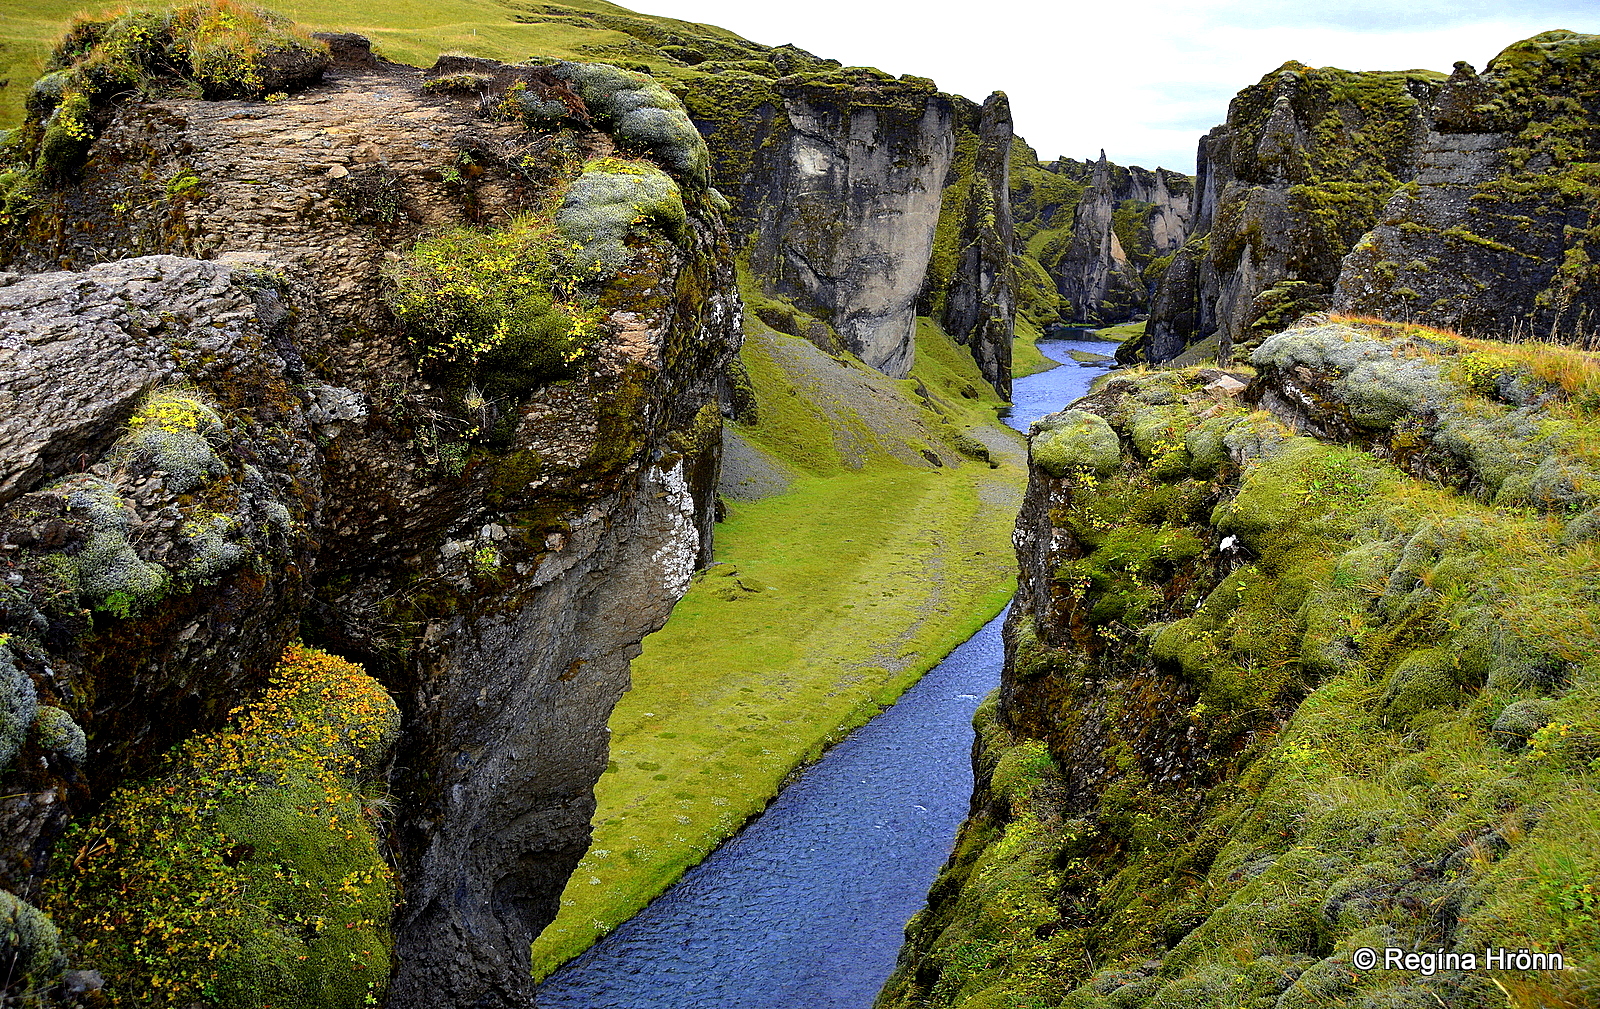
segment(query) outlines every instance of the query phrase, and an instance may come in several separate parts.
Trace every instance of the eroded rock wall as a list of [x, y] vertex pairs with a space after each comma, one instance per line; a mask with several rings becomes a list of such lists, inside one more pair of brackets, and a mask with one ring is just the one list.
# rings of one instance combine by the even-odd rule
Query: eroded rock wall
[[1507, 47], [1479, 76], [1466, 63], [1458, 63], [1433, 109], [1433, 128], [1419, 150], [1419, 173], [1387, 202], [1381, 219], [1346, 258], [1332, 299], [1336, 310], [1389, 318], [1410, 318], [1489, 338], [1534, 338], [1593, 345], [1600, 336], [1600, 271], [1594, 264], [1600, 230], [1600, 194], [1591, 165], [1597, 156], [1596, 64], [1600, 38], [1558, 30]]
[[1051, 279], [1060, 303], [1055, 321], [1085, 325], [1108, 325], [1148, 314], [1156, 284], [1171, 257], [1189, 235], [1194, 211], [1193, 179], [1170, 170], [1119, 166], [1107, 161], [1102, 151], [1100, 160], [1079, 162], [1066, 157], [1043, 163], [1026, 146], [1013, 153], [1013, 203], [1018, 223], [1018, 252], [1037, 262]]
[[1429, 131], [1429, 112], [1444, 76], [1424, 71], [1382, 73], [1313, 68], [1291, 61], [1240, 92], [1230, 104], [1227, 120], [1200, 141], [1197, 159], [1196, 206], [1192, 235], [1162, 279], [1143, 341], [1124, 345], [1125, 357], [1138, 353], [1153, 361], [1167, 360], [1187, 346], [1213, 337], [1224, 360], [1234, 345], [1252, 344], [1307, 312], [1328, 308], [1343, 257], [1376, 222], [1389, 196], [1417, 173], [1419, 153]]
[[[377, 62], [360, 39], [341, 36], [325, 81], [272, 102], [163, 100], [113, 106], [81, 168], [41, 194], [7, 238], [11, 268], [84, 270], [7, 279], [13, 319], [5, 354], [44, 384], [71, 375], [65, 399], [38, 383], [7, 386], [18, 412], [3, 433], [7, 556], [24, 574], [8, 591], [6, 610], [29, 675], [90, 731], [81, 788], [101, 794], [187, 733], [210, 726], [255, 687], [295, 633], [364, 663], [400, 702], [404, 720], [391, 783], [399, 805], [390, 836], [403, 887], [390, 1005], [529, 1006], [528, 949], [588, 841], [593, 783], [605, 764], [605, 724], [641, 638], [661, 625], [708, 551], [719, 448], [718, 388], [738, 342], [739, 303], [727, 235], [687, 151], [645, 149], [679, 173], [684, 218], [630, 235], [610, 278], [595, 285], [595, 337], [566, 377], [514, 394], [481, 393], [418, 358], [385, 304], [385, 276], [423, 235], [466, 222], [494, 229], [546, 206], [578, 165], [630, 143], [624, 123], [540, 68], [450, 67], [468, 86], [426, 87], [424, 71]], [[199, 443], [207, 509], [224, 519], [212, 538], [190, 543], [194, 489], [117, 442], [137, 405], [170, 386], [193, 392]], [[51, 551], [80, 567], [115, 532], [106, 591], [52, 582]], [[481, 113], [518, 84], [561, 101], [563, 112], [534, 129], [518, 115]]]

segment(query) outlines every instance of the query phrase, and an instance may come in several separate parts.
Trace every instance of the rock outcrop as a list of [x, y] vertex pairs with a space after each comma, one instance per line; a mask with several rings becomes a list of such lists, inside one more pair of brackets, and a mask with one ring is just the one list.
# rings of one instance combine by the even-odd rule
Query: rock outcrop
[[918, 312], [936, 318], [944, 331], [969, 348], [982, 373], [1001, 396], [1010, 399], [1010, 364], [1017, 296], [1013, 253], [1014, 237], [1010, 201], [1010, 157], [1014, 139], [1009, 104], [1003, 93], [992, 94], [980, 107], [956, 97], [956, 153], [947, 174], [933, 256], [923, 282]]
[[[255, 689], [296, 633], [367, 667], [398, 700], [404, 720], [389, 783], [399, 805], [389, 835], [402, 886], [389, 1005], [529, 1006], [528, 949], [588, 841], [593, 782], [606, 764], [606, 721], [642, 637], [661, 625], [709, 549], [719, 446], [719, 388], [738, 341], [739, 304], [728, 238], [705, 185], [705, 149], [675, 101], [643, 76], [579, 64], [507, 67], [486, 60], [446, 61], [429, 73], [376, 60], [361, 38], [335, 35], [325, 77], [268, 102], [161, 98], [93, 106], [94, 137], [78, 166], [41, 161], [3, 239], [10, 268], [45, 273], [4, 276], [2, 356], [30, 380], [11, 384], [2, 428], [7, 641], [35, 696], [64, 709], [89, 735], [86, 760], [37, 773], [30, 757], [10, 773], [31, 804], [7, 814], [21, 837], [4, 883], [27, 895], [47, 867], [37, 855], [67, 813], [145, 769], [172, 741], [211, 728]], [[528, 258], [499, 291], [529, 291], [476, 337], [483, 297], [454, 302], [459, 284], [494, 284], [505, 249]], [[420, 300], [394, 303], [391, 282]]]
[[889, 75], [774, 51], [766, 55], [775, 63], [698, 64], [704, 73], [684, 85], [684, 99], [713, 152], [713, 178], [732, 203], [732, 219], [745, 229], [749, 269], [765, 296], [787, 300], [805, 318], [763, 317], [775, 329], [848, 350], [891, 377], [904, 377], [911, 365], [916, 315], [933, 313], [957, 341], [967, 346], [996, 390], [1009, 389], [1010, 326], [1014, 300], [1009, 259], [1000, 251], [1010, 246], [1004, 153], [1010, 142], [1010, 115], [1003, 96], [993, 96], [982, 106], [938, 92], [930, 80]]
[[1328, 308], [1343, 257], [1376, 222], [1389, 195], [1416, 174], [1419, 152], [1429, 133], [1429, 110], [1444, 81], [1442, 75], [1421, 71], [1389, 73], [1315, 69], [1291, 61], [1244, 90], [1230, 103], [1227, 121], [1199, 141], [1194, 231], [1163, 276], [1143, 339], [1123, 346], [1124, 359], [1139, 355], [1151, 361], [1169, 360], [1190, 345], [1213, 338], [1224, 361], [1234, 345], [1250, 345], [1310, 311]]
[[905, 377], [911, 365], [917, 300], [932, 251], [945, 177], [954, 154], [954, 108], [927, 80], [902, 81], [869, 72], [841, 73], [809, 80], [779, 81], [775, 88], [787, 124], [760, 176], [761, 198], [747, 210], [765, 222], [749, 243], [750, 268], [772, 292], [792, 298], [800, 309], [829, 323], [846, 347], [868, 365], [895, 378]]
[[1057, 320], [1080, 325], [1106, 325], [1148, 314], [1156, 284], [1171, 257], [1190, 234], [1193, 215], [1193, 178], [1168, 170], [1118, 166], [1107, 161], [1103, 151], [1096, 162], [1059, 158], [1055, 162], [1039, 163], [1032, 150], [1023, 145], [1013, 153], [1013, 203], [1018, 225], [1019, 252], [1035, 260], [1052, 280], [1060, 301]]
[[[1002, 688], [978, 710], [973, 811], [907, 942], [878, 1006], [1259, 1004], [1288, 1008], [1426, 998], [1447, 1005], [1497, 1007], [1507, 998], [1490, 975], [1522, 979], [1545, 1000], [1585, 1005], [1597, 995], [1595, 932], [1543, 895], [1590, 888], [1596, 856], [1589, 763], [1600, 750], [1600, 694], [1592, 590], [1600, 457], [1575, 434], [1593, 423], [1600, 372], [1585, 355], [1540, 346], [1496, 346], [1410, 325], [1318, 325], [1270, 336], [1238, 372], [1193, 368], [1111, 378], [1096, 393], [1034, 425], [1030, 485], [1015, 533], [1020, 587], [1007, 623]], [[1482, 951], [1499, 946], [1565, 953], [1565, 971], [1496, 975]], [[1387, 946], [1454, 954], [1423, 971], [1367, 970], [1356, 951]]]
[[1600, 37], [1556, 30], [1510, 46], [1492, 61], [1481, 76], [1459, 62], [1432, 109], [1433, 129], [1419, 150], [1419, 172], [1389, 200], [1378, 223], [1346, 258], [1332, 299], [1336, 310], [1389, 318], [1411, 318], [1474, 335], [1498, 335], [1594, 345], [1600, 338], [1600, 269], [1594, 265], [1600, 239], [1600, 185], [1592, 166], [1600, 154], [1593, 126], [1600, 118], [1596, 84]]
[[1245, 349], [1308, 312], [1324, 310], [1415, 320], [1487, 337], [1593, 343], [1600, 277], [1592, 266], [1595, 197], [1593, 121], [1595, 36], [1556, 30], [1513, 45], [1496, 57], [1481, 77], [1462, 62], [1448, 79], [1425, 72], [1361, 74], [1289, 64], [1238, 94], [1224, 123], [1200, 142], [1200, 199], [1194, 237], [1179, 251], [1161, 282], [1145, 338], [1124, 351], [1154, 361], [1168, 360], [1199, 341], [1215, 340], [1212, 351], [1227, 356], [1235, 345]]

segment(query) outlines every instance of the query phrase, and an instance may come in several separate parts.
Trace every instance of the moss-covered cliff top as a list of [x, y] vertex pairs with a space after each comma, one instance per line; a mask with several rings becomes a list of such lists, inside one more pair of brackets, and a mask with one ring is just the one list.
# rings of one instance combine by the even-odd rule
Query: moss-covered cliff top
[[[908, 925], [909, 945], [881, 1006], [1276, 1006], [1580, 1006], [1600, 995], [1600, 818], [1595, 783], [1600, 764], [1600, 545], [1588, 468], [1600, 364], [1592, 355], [1533, 345], [1488, 345], [1414, 327], [1348, 320], [1273, 336], [1255, 354], [1255, 375], [1202, 369], [1124, 373], [1032, 437], [1036, 474], [1017, 532], [1023, 580], [999, 704], [980, 713], [980, 814], [969, 822], [929, 908]], [[1363, 947], [1476, 954], [1476, 965], [1364, 970], [1353, 955]], [[1486, 946], [1562, 954], [1561, 970], [1503, 970], [1483, 962]], [[1489, 478], [1502, 452], [1517, 459]]]

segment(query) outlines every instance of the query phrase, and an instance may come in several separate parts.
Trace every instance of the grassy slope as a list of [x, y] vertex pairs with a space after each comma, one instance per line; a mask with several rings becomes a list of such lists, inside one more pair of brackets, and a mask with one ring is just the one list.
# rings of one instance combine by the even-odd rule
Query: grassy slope
[[[397, 0], [379, 5], [342, 0], [272, 0], [263, 5], [289, 16], [312, 31], [350, 31], [368, 36], [385, 57], [400, 62], [429, 67], [443, 50], [458, 49], [477, 55], [513, 61], [534, 55], [581, 59], [596, 59], [596, 52], [585, 47], [622, 47], [639, 63], [669, 65], [626, 34], [585, 16], [622, 16], [650, 22], [670, 32], [738, 40], [738, 36], [716, 27], [639, 14], [600, 0], [574, 0], [537, 6], [465, 0]], [[116, 7], [70, 0], [5, 0], [0, 3], [0, 101], [0, 127], [16, 126], [22, 118], [22, 103], [30, 83], [38, 77], [52, 45], [76, 12], [95, 12]]]
[[1012, 348], [1012, 379], [1022, 378], [1047, 371], [1060, 365], [1045, 356], [1035, 345], [1042, 335], [1038, 327], [1020, 317], [1016, 320], [1015, 333]]
[[[901, 693], [938, 659], [1000, 609], [1013, 588], [1009, 533], [1024, 477], [1017, 440], [994, 422], [994, 398], [963, 399], [962, 387], [987, 388], [969, 357], [924, 320], [914, 374], [954, 423], [990, 445], [1001, 465], [997, 470], [973, 461], [935, 470], [899, 463], [878, 450], [859, 471], [841, 465], [821, 410], [788, 389], [789, 375], [772, 350], [790, 339], [751, 322], [756, 332], [743, 352], [763, 410], [762, 424], [742, 433], [802, 473], [781, 496], [732, 506], [728, 520], [718, 528], [717, 565], [701, 577], [633, 666], [634, 685], [611, 717], [613, 764], [600, 782], [594, 844], [564, 893], [562, 914], [534, 946], [535, 973], [541, 976], [634, 913], [764, 806], [794, 769]], [[906, 430], [908, 444], [922, 434]]]

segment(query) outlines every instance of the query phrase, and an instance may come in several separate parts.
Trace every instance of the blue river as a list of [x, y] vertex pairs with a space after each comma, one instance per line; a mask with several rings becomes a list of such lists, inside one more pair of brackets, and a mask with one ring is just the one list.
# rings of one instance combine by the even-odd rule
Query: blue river
[[[547, 979], [537, 994], [542, 1009], [868, 1009], [894, 966], [905, 921], [919, 909], [967, 811], [971, 788], [971, 718], [981, 698], [997, 685], [1002, 661], [1001, 614], [956, 649], [881, 715], [849, 736], [782, 792], [764, 813], [635, 917]], [[1116, 345], [1096, 340], [1041, 340], [1040, 349], [1063, 366], [1016, 382], [1010, 424], [1018, 429], [1081, 396], [1106, 366], [1081, 366], [1067, 356], [1072, 349], [1110, 355]]]

